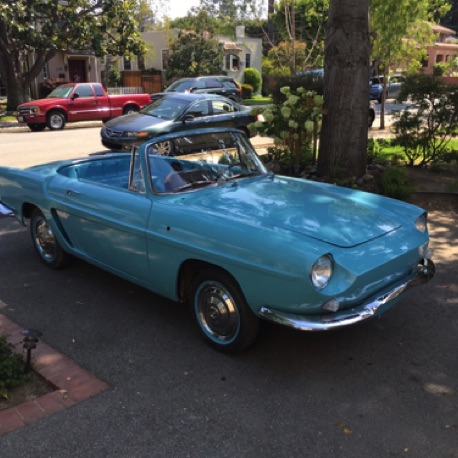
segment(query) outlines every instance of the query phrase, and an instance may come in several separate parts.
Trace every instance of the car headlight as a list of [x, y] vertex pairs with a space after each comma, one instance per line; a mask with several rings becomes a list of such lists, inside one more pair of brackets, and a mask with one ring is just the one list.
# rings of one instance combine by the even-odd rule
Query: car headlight
[[325, 255], [320, 257], [313, 265], [310, 274], [311, 280], [314, 287], [318, 289], [322, 289], [326, 287], [330, 280], [332, 276], [333, 272], [333, 260], [330, 254]]
[[149, 132], [127, 132], [126, 135], [128, 137], [143, 138], [147, 138], [149, 134], [147, 133]]
[[428, 214], [424, 213], [418, 217], [415, 223], [416, 229], [423, 233], [426, 233], [427, 229], [427, 215]]

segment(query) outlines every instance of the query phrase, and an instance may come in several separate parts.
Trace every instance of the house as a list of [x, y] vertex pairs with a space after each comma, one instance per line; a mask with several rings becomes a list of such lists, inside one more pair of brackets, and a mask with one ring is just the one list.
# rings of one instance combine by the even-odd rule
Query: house
[[[262, 39], [245, 37], [245, 26], [237, 26], [235, 32], [235, 39], [227, 36], [214, 36], [223, 46], [224, 54], [224, 62], [222, 71], [239, 83], [243, 83], [244, 68], [256, 68], [261, 74], [262, 70]], [[140, 34], [149, 49], [154, 49], [154, 52], [147, 52], [143, 64], [143, 68], [153, 68], [162, 72], [163, 83], [166, 84], [165, 74], [168, 64], [168, 60], [170, 53], [169, 41], [177, 36], [178, 31], [163, 30], [152, 32], [144, 32]]]
[[[137, 92], [160, 92], [167, 82], [165, 76], [170, 50], [169, 42], [177, 35], [178, 31], [169, 29], [157, 31], [140, 33], [147, 46], [148, 51], [145, 56], [137, 57], [132, 60], [125, 57], [106, 57], [102, 59], [96, 58], [91, 52], [71, 50], [58, 52], [43, 68], [41, 74], [31, 85], [30, 90], [32, 98], [38, 98], [43, 96], [43, 83], [49, 82], [49, 86], [61, 82], [81, 82], [88, 81], [103, 82], [107, 81], [106, 71], [115, 65], [123, 75], [122, 85], [128, 87]], [[246, 37], [244, 27], [240, 26], [236, 28], [235, 40], [230, 37], [217, 36], [218, 41], [223, 44], [224, 54], [224, 67], [220, 71], [226, 73], [238, 82], [243, 83], [243, 69], [250, 67], [257, 68], [261, 73], [262, 55], [262, 39]], [[155, 69], [146, 73], [146, 69]]]
[[452, 29], [431, 23], [430, 25], [434, 32], [438, 35], [438, 39], [436, 40], [435, 44], [427, 49], [428, 58], [426, 58], [420, 71], [427, 74], [433, 74], [435, 65], [442, 63], [448, 63], [456, 57], [458, 56], [458, 40], [456, 37], [456, 32]]

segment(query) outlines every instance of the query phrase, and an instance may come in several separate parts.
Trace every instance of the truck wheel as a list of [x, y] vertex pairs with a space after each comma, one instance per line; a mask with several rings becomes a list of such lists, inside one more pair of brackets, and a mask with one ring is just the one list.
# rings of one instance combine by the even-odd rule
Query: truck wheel
[[42, 131], [46, 128], [46, 124], [28, 124], [29, 129], [33, 132], [38, 132]]
[[133, 105], [126, 105], [128, 106], [124, 107], [123, 112], [124, 116], [126, 114], [136, 113], [139, 112], [139, 108], [137, 106]]
[[54, 110], [50, 112], [47, 116], [47, 120], [46, 121], [47, 127], [51, 130], [59, 130], [63, 129], [66, 123], [66, 119], [64, 114], [62, 112]]

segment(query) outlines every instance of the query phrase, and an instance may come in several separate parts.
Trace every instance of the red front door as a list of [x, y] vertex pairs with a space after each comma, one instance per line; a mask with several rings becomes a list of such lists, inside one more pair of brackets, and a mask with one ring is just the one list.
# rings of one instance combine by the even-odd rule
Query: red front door
[[86, 75], [86, 65], [85, 67], [86, 62], [85, 60], [77, 59], [72, 59], [68, 61], [69, 67], [69, 78], [70, 82], [87, 82]]

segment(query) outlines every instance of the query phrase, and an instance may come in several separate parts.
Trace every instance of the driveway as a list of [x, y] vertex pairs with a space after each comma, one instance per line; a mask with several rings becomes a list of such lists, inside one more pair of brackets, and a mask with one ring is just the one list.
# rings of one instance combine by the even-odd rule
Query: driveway
[[44, 334], [42, 339], [108, 384], [109, 390], [63, 411], [2, 437], [2, 458], [35, 456], [56, 458], [197, 457], [386, 457], [390, 456], [453, 457], [458, 455], [457, 366], [458, 249], [456, 243], [458, 235], [457, 215], [432, 211], [432, 243], [439, 272], [433, 282], [411, 291], [396, 307], [378, 320], [336, 332], [317, 334], [300, 333], [265, 323], [256, 346], [238, 357], [225, 356], [209, 348], [200, 338], [190, 309], [166, 300], [78, 260], [62, 272], [49, 270], [36, 260], [27, 231], [12, 220], [2, 220], [0, 227], [0, 312], [22, 326], [40, 329]]

